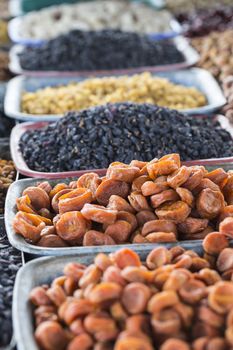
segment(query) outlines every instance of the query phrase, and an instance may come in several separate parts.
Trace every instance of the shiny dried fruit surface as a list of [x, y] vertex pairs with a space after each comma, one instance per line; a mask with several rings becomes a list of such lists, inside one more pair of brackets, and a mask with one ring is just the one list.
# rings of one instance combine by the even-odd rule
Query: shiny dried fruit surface
[[[174, 153], [166, 155], [159, 159], [155, 158], [148, 162], [134, 160], [128, 164], [116, 161], [110, 164], [105, 176], [101, 177], [94, 173], [86, 173], [78, 179], [68, 183], [57, 183], [54, 187], [47, 182], [26, 188], [16, 202], [17, 212], [13, 221], [13, 227], [16, 233], [22, 235], [28, 243], [38, 245], [42, 247], [93, 246], [115, 245], [127, 243], [139, 244], [174, 243], [178, 241], [195, 240], [203, 239], [206, 252], [211, 255], [215, 255], [228, 246], [228, 241], [233, 235], [233, 207], [229, 198], [233, 190], [233, 178], [231, 172], [227, 173], [221, 168], [209, 171], [203, 166], [194, 166], [188, 167], [181, 164], [180, 156]], [[197, 259], [193, 266], [197, 270], [207, 265]], [[185, 257], [179, 264], [186, 267], [189, 259]], [[219, 230], [222, 236], [215, 236]]]
[[[35, 338], [40, 349], [51, 350], [73, 350], [77, 349], [97, 350], [123, 349], [194, 350], [231, 350], [233, 338], [233, 282], [230, 278], [226, 281], [226, 272], [233, 271], [232, 264], [233, 248], [226, 248], [216, 256], [211, 268], [205, 254], [200, 255], [195, 251], [189, 250], [176, 246], [170, 249], [160, 245], [141, 258], [135, 251], [128, 248], [123, 248], [108, 255], [103, 253], [96, 255], [93, 263], [88, 266], [83, 265], [77, 262], [71, 262], [64, 267], [64, 275], [55, 278], [50, 285], [36, 286], [29, 295], [30, 302], [34, 305], [35, 333]], [[73, 281], [72, 288], [66, 288], [69, 280]]]

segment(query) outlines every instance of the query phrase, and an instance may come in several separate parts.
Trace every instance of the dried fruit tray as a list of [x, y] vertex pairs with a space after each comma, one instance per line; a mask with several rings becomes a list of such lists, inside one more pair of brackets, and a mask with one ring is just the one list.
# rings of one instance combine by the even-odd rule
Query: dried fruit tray
[[114, 70], [96, 71], [74, 71], [70, 72], [64, 71], [31, 71], [25, 70], [21, 67], [18, 55], [25, 47], [21, 45], [17, 45], [13, 46], [9, 54], [10, 59], [9, 68], [13, 74], [21, 74], [29, 76], [65, 76], [69, 76], [73, 77], [76, 75], [82, 76], [104, 74], [126, 74], [135, 72], [141, 72], [146, 70], [150, 70], [152, 72], [168, 71], [173, 70], [183, 69], [193, 65], [198, 61], [199, 55], [195, 49], [190, 45], [187, 39], [181, 36], [179, 36], [173, 39], [176, 46], [184, 55], [185, 61], [180, 63], [160, 66], [146, 67], [141, 67], [129, 69]]
[[[24, 37], [20, 34], [20, 27], [24, 19], [24, 16], [20, 16], [11, 20], [8, 24], [8, 30], [9, 36], [12, 42], [22, 45], [29, 46], [38, 46], [44, 43], [47, 40], [40, 39], [36, 39]], [[173, 18], [170, 22], [170, 27], [169, 31], [162, 33], [154, 33], [150, 34], [151, 37], [156, 40], [160, 40], [177, 37], [176, 36], [181, 34], [183, 30], [181, 26], [177, 20]]]
[[[12, 158], [17, 169], [20, 173], [29, 177], [38, 178], [42, 178], [53, 179], [71, 177], [76, 177], [80, 176], [84, 173], [91, 172], [96, 172], [100, 174], [104, 174], [105, 170], [103, 169], [92, 169], [62, 172], [56, 172], [52, 173], [44, 172], [39, 172], [29, 168], [26, 163], [20, 151], [19, 146], [19, 142], [21, 137], [26, 131], [31, 130], [36, 130], [42, 128], [48, 124], [48, 122], [43, 122], [31, 123], [29, 122], [16, 125], [13, 129], [11, 134], [10, 145]], [[229, 169], [233, 167], [233, 154], [232, 157], [205, 159], [189, 161], [184, 162], [185, 165], [194, 165], [198, 164], [210, 167], [214, 167], [217, 165], [223, 165]], [[223, 128], [230, 132], [233, 139], [233, 128], [226, 117], [218, 115], [214, 117], [218, 120]], [[208, 116], [196, 116], [196, 118], [208, 118]]]
[[[6, 200], [5, 213], [5, 224], [8, 238], [11, 244], [16, 248], [26, 253], [38, 256], [48, 256], [52, 255], [56, 256], [71, 255], [88, 255], [93, 252], [97, 253], [102, 251], [107, 252], [111, 252], [112, 249], [116, 249], [120, 245], [110, 245], [90, 247], [90, 246], [63, 247], [59, 248], [53, 248], [36, 246], [28, 243], [21, 235], [16, 234], [13, 228], [13, 220], [17, 212], [16, 207], [16, 199], [21, 196], [23, 191], [28, 187], [32, 186], [36, 186], [39, 181], [42, 181], [42, 179], [22, 179], [15, 182], [10, 186], [7, 196]], [[64, 179], [48, 180], [53, 187], [58, 183], [62, 182], [68, 183], [73, 179], [71, 178]], [[201, 244], [201, 240], [197, 240], [193, 241], [189, 240], [190, 241], [182, 241], [183, 246], [187, 246]], [[150, 243], [146, 244], [140, 244], [140, 247], [151, 247], [162, 244], [153, 244]], [[134, 248], [138, 247], [138, 244], [130, 244], [124, 245], [129, 247]], [[178, 245], [182, 242], [176, 242], [178, 243], [167, 244], [163, 244], [169, 247], [170, 246]], [[103, 171], [97, 170], [98, 174], [103, 176]]]
[[[60, 257], [48, 257], [36, 259], [29, 262], [19, 270], [16, 280], [13, 299], [13, 321], [15, 337], [17, 344], [17, 350], [39, 350], [34, 338], [34, 333], [32, 308], [29, 304], [28, 299], [30, 291], [36, 286], [49, 283], [56, 277], [62, 274], [65, 265], [70, 262], [77, 262], [88, 265], [92, 263], [97, 252], [95, 251], [91, 251], [87, 254], [80, 254], [73, 257], [66, 256]], [[142, 261], [153, 248], [152, 245], [145, 247], [141, 246], [132, 248], [140, 255]], [[202, 251], [201, 245], [189, 243], [184, 245], [180, 244], [186, 249], [192, 249], [201, 255]], [[113, 247], [115, 248], [110, 248], [108, 252], [111, 252], [120, 247]]]
[[[21, 110], [21, 96], [24, 91], [33, 92], [39, 89], [42, 89], [49, 86], [54, 86], [65, 85], [71, 82], [77, 82], [85, 80], [87, 78], [73, 77], [26, 77], [20, 76], [12, 79], [8, 84], [5, 99], [5, 111], [6, 115], [12, 118], [24, 121], [54, 121], [59, 119], [64, 115], [39, 115], [24, 113]], [[191, 68], [193, 69], [155, 73], [153, 75], [166, 78], [170, 81], [176, 84], [180, 84], [189, 87], [194, 87], [201, 91], [207, 97], [207, 104], [202, 107], [184, 110], [182, 111], [188, 114], [204, 114], [211, 113], [222, 107], [227, 102], [217, 82], [209, 72], [203, 69], [197, 68]]]

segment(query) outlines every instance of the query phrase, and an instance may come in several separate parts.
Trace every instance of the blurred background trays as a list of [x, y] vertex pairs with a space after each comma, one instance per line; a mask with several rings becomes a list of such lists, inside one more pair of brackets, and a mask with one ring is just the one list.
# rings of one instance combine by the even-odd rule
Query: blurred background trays
[[[31, 261], [21, 268], [17, 276], [15, 286], [13, 300], [13, 319], [15, 336], [18, 350], [39, 350], [39, 348], [35, 341], [34, 335], [33, 308], [28, 301], [30, 291], [36, 286], [51, 283], [54, 278], [62, 275], [65, 265], [70, 262], [76, 262], [88, 265], [92, 263], [97, 252], [90, 251], [89, 255], [84, 255], [82, 254], [75, 257], [70, 257], [70, 256], [42, 258]], [[138, 253], [142, 260], [145, 259], [148, 254], [156, 245], [151, 245], [146, 247], [141, 246], [134, 247], [133, 250]], [[189, 243], [188, 245], [179, 244], [186, 249], [194, 249], [197, 253], [202, 254], [202, 245]], [[116, 250], [116, 248], [111, 248], [109, 252]]]
[[[48, 122], [43, 122], [31, 123], [29, 122], [16, 125], [13, 129], [11, 135], [10, 143], [11, 155], [15, 165], [16, 169], [22, 174], [29, 177], [37, 178], [58, 179], [58, 178], [75, 177], [81, 176], [83, 174], [89, 172], [94, 172], [103, 174], [105, 170], [103, 169], [92, 169], [62, 172], [55, 172], [51, 173], [45, 172], [38, 172], [28, 167], [19, 149], [19, 141], [21, 137], [26, 131], [31, 130], [36, 130], [44, 127], [48, 125]], [[207, 166], [211, 168], [218, 166], [223, 166], [228, 170], [233, 167], [233, 155], [232, 157], [218, 158], [194, 160], [183, 162], [184, 165], [202, 165]], [[233, 128], [226, 117], [218, 115], [219, 116], [214, 116], [215, 120], [219, 121], [222, 127], [230, 133], [233, 139]], [[207, 116], [196, 116], [196, 118], [210, 118]]]
[[[49, 86], [53, 86], [66, 85], [72, 82], [77, 82], [85, 80], [85, 78], [75, 77], [49, 77], [45, 78], [25, 77], [21, 76], [14, 78], [8, 83], [4, 106], [6, 114], [9, 117], [23, 121], [55, 121], [61, 118], [64, 115], [35, 115], [21, 112], [21, 97], [23, 92], [34, 92], [39, 89], [42, 89]], [[153, 75], [156, 76], [163, 77], [174, 83], [189, 87], [195, 87], [205, 95], [207, 99], [207, 104], [202, 107], [183, 110], [181, 111], [188, 114], [206, 114], [211, 113], [221, 108], [226, 102], [226, 100], [217, 82], [214, 78], [208, 71], [198, 68], [191, 68], [193, 69], [170, 72], [162, 72]]]
[[[8, 31], [11, 41], [17, 44], [28, 46], [39, 46], [45, 42], [46, 42], [46, 40], [40, 39], [34, 39], [23, 37], [20, 34], [20, 28], [22, 21], [23, 23], [24, 17], [22, 16], [12, 19], [8, 24]], [[181, 34], [182, 34], [183, 30], [182, 27], [177, 20], [173, 18], [170, 22], [170, 30], [166, 32], [162, 33], [153, 33], [149, 34], [150, 37], [156, 40], [160, 40], [173, 38]]]
[[20, 65], [20, 61], [18, 55], [25, 47], [21, 45], [14, 45], [10, 51], [10, 59], [9, 68], [13, 74], [21, 74], [29, 76], [42, 76], [46, 77], [51, 76], [68, 76], [72, 77], [76, 75], [83, 76], [103, 74], [103, 75], [124, 74], [142, 72], [148, 70], [152, 72], [158, 72], [175, 70], [182, 69], [189, 67], [195, 64], [199, 59], [199, 55], [195, 49], [190, 45], [187, 39], [181, 36], [179, 36], [173, 39], [175, 44], [179, 51], [183, 53], [185, 60], [184, 62], [179, 63], [160, 66], [146, 67], [141, 67], [129, 69], [112, 70], [94, 71], [74, 71], [70, 72], [64, 71], [32, 71], [24, 70]]

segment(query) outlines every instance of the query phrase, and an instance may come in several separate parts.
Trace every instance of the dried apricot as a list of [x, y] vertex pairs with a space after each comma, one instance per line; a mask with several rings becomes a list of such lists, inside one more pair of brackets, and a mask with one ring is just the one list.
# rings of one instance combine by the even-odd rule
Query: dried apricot
[[217, 217], [220, 213], [224, 206], [224, 198], [221, 192], [217, 191], [214, 191], [208, 188], [203, 190], [202, 190], [198, 196], [196, 202], [196, 206], [199, 213], [202, 218], [211, 219]]
[[224, 314], [232, 308], [233, 304], [233, 286], [232, 282], [224, 281], [220, 281], [215, 284], [210, 291], [208, 297], [208, 302], [210, 307], [215, 311], [220, 314]]
[[134, 166], [116, 162], [117, 163], [111, 163], [109, 166], [106, 174], [107, 178], [124, 182], [131, 183], [134, 179], [139, 173], [139, 168]]
[[109, 199], [109, 204], [108, 202], [107, 208], [108, 208], [119, 211], [125, 211], [131, 213], [135, 213], [135, 211], [131, 206], [125, 199], [121, 197], [116, 195], [112, 195]]
[[79, 188], [64, 194], [59, 197], [58, 202], [59, 213], [61, 214], [72, 211], [77, 211], [81, 210], [86, 203], [91, 203], [92, 199], [92, 193], [90, 190], [83, 188]]
[[23, 192], [23, 196], [27, 195], [30, 199], [32, 206], [37, 210], [42, 209], [40, 208], [45, 208], [49, 209], [50, 207], [50, 201], [49, 196], [46, 191], [39, 187], [31, 186], [32, 187], [27, 187]]
[[128, 196], [129, 192], [129, 185], [125, 182], [119, 181], [117, 180], [107, 179], [103, 181], [102, 181], [100, 185], [98, 187], [96, 191], [96, 198], [99, 204], [107, 206], [106, 205], [108, 204], [109, 200], [112, 195], [117, 195], [121, 197], [125, 198]]
[[174, 188], [175, 189], [179, 187], [188, 180], [188, 179], [190, 175], [192, 170], [189, 168], [185, 166], [182, 166], [167, 177], [167, 181], [170, 187]]
[[83, 242], [83, 246], [95, 246], [108, 245], [112, 245], [116, 244], [116, 243], [113, 238], [106, 234], [95, 230], [89, 230], [91, 231], [87, 231], [84, 235]]
[[151, 293], [150, 288], [145, 285], [145, 284], [138, 282], [133, 282], [128, 284], [128, 285], [124, 287], [121, 300], [124, 307], [128, 313], [132, 314], [136, 314], [144, 312], [146, 309], [148, 301], [151, 295]]
[[74, 243], [80, 245], [82, 244], [84, 235], [88, 228], [88, 224], [86, 220], [82, 214], [78, 211], [72, 211], [74, 212], [69, 212], [62, 214], [56, 224], [56, 229], [57, 233], [60, 237], [66, 241], [69, 241]]
[[206, 252], [211, 255], [216, 255], [220, 254], [223, 249], [228, 247], [229, 245], [229, 243], [226, 237], [222, 234], [218, 232], [211, 232], [205, 237], [202, 244], [205, 251]]
[[117, 211], [112, 209], [106, 208], [103, 206], [91, 204], [85, 204], [81, 211], [82, 215], [88, 220], [90, 220], [101, 223], [111, 224], [115, 222], [116, 220], [117, 215]]
[[65, 349], [68, 342], [68, 339], [65, 331], [59, 323], [54, 321], [47, 321], [42, 323], [36, 328], [35, 335], [36, 340], [40, 347], [46, 350], [63, 350]]
[[159, 208], [155, 210], [156, 215], [160, 218], [158, 219], [171, 220], [175, 222], [175, 223], [179, 223], [184, 221], [189, 215], [191, 211], [190, 207], [184, 202], [180, 201], [178, 201], [176, 202], [171, 204], [167, 204], [163, 205]]
[[151, 220], [153, 221], [146, 222], [143, 227], [142, 230], [141, 234], [144, 236], [148, 235], [149, 233], [156, 232], [174, 232], [176, 235], [177, 231], [176, 229], [176, 225], [173, 221], [165, 220]]
[[158, 194], [152, 195], [150, 198], [151, 205], [153, 208], [157, 208], [158, 207], [162, 204], [169, 201], [169, 202], [178, 200], [179, 198], [178, 194], [172, 189], [168, 189]]

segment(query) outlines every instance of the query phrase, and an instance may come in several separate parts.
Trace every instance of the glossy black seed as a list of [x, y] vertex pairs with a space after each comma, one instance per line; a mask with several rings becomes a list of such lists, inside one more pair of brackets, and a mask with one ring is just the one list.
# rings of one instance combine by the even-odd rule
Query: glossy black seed
[[133, 158], [147, 161], [166, 154], [176, 152], [181, 155], [182, 160], [189, 160], [233, 156], [233, 141], [230, 134], [226, 130], [222, 129], [219, 123], [209, 118], [196, 118], [185, 115], [177, 111], [146, 104], [120, 103], [122, 104], [110, 104], [93, 108], [79, 112], [71, 112], [57, 122], [39, 130], [29, 131], [22, 135], [20, 142], [20, 149], [26, 162], [31, 169], [38, 171], [54, 172], [107, 167], [110, 162], [117, 161], [130, 162]]
[[3, 223], [0, 223], [0, 330], [1, 328], [0, 337], [0, 347], [4, 347], [3, 348], [9, 344], [11, 340], [13, 331], [12, 328], [12, 318], [11, 314], [12, 306], [12, 302], [13, 288], [16, 274], [21, 265], [21, 256], [20, 252], [11, 247], [7, 239]]
[[19, 56], [21, 66], [27, 70], [50, 70], [69, 71], [98, 70], [113, 69], [132, 68], [146, 66], [151, 66], [164, 65], [182, 62], [184, 61], [183, 55], [175, 46], [173, 42], [168, 40], [160, 41], [156, 41], [145, 35], [141, 35], [131, 32], [130, 33], [112, 29], [99, 31], [85, 31], [75, 30], [51, 40], [39, 47], [26, 47]]

